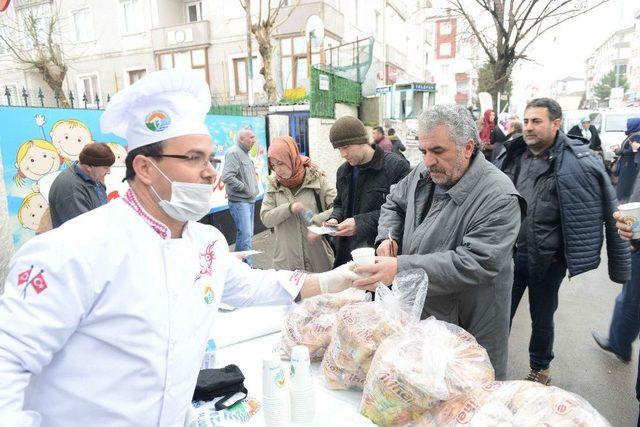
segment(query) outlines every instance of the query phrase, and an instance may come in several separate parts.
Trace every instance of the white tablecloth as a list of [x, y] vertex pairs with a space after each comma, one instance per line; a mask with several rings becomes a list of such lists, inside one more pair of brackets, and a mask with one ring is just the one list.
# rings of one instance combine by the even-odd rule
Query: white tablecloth
[[[213, 331], [212, 335], [219, 343], [216, 358], [217, 368], [236, 363], [245, 375], [245, 384], [251, 397], [261, 400], [262, 394], [262, 359], [272, 352], [280, 337], [280, 330], [286, 307], [251, 307], [253, 308], [240, 309], [230, 313], [220, 313], [216, 323], [216, 327], [230, 330], [235, 333]], [[336, 427], [344, 425], [355, 426], [373, 426], [369, 420], [359, 415], [358, 410], [362, 393], [358, 391], [348, 390], [330, 390], [324, 387], [319, 363], [313, 363], [312, 370], [315, 385], [316, 407], [316, 418], [311, 425]], [[250, 422], [242, 425], [264, 426], [262, 411], [259, 411]], [[289, 371], [289, 363], [283, 361], [285, 372]]]

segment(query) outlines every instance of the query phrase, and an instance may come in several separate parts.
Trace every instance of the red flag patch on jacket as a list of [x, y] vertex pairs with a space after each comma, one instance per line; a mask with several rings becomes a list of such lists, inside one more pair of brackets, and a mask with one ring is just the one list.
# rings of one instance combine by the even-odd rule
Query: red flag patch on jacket
[[47, 284], [43, 274], [45, 270], [40, 270], [35, 276], [31, 277], [33, 270], [33, 264], [28, 271], [26, 270], [18, 275], [18, 287], [24, 285], [24, 288], [22, 292], [23, 299], [26, 298], [26, 293], [30, 285], [35, 290], [36, 294], [39, 294], [47, 288]]

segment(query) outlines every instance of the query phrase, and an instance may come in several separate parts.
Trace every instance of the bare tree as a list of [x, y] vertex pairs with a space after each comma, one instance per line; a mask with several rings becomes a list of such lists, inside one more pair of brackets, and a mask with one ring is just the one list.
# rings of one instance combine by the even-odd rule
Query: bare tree
[[[532, 44], [543, 34], [569, 20], [591, 11], [609, 0], [446, 0], [447, 12], [462, 17], [487, 57], [489, 67], [493, 74], [492, 85], [488, 88], [496, 104], [498, 93], [504, 93], [509, 83], [514, 66], [520, 60], [531, 60], [527, 53]], [[491, 23], [485, 27], [481, 26], [484, 21]]]
[[[259, 0], [259, 7], [257, 21], [253, 21], [250, 0], [238, 0], [247, 14], [247, 22], [251, 32], [255, 38], [258, 44], [258, 48], [262, 61], [262, 67], [260, 71], [264, 78], [264, 84], [263, 88], [270, 103], [275, 103], [278, 96], [272, 66], [274, 49], [272, 43], [272, 37], [275, 30], [290, 17], [292, 13], [301, 0], [299, 0], [291, 7], [288, 14], [282, 20], [278, 21], [278, 17], [282, 9], [286, 4], [287, 0], [274, 0], [272, 5], [272, 0]], [[252, 69], [247, 72], [252, 73]]]
[[44, 81], [59, 98], [62, 106], [69, 106], [68, 102], [62, 86], [68, 70], [59, 41], [56, 35], [59, 31], [60, 25], [59, 12], [54, 9], [47, 13], [42, 13], [42, 9], [30, 7], [19, 10], [15, 18], [5, 17], [2, 24], [4, 30], [0, 32], [0, 43], [10, 54], [15, 61], [29, 70], [36, 70]]

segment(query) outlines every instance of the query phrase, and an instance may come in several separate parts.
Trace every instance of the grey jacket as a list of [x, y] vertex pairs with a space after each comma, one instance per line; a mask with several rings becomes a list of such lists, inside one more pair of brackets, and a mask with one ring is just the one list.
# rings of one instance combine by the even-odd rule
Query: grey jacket
[[254, 163], [249, 156], [247, 151], [237, 144], [229, 149], [225, 155], [225, 160], [222, 178], [229, 201], [254, 203], [259, 191]]
[[49, 194], [49, 208], [51, 217], [52, 227], [57, 228], [65, 222], [73, 218], [103, 205], [107, 201], [106, 189], [104, 185], [96, 182], [77, 170], [77, 164], [73, 163], [56, 177], [52, 184]]
[[513, 251], [525, 207], [524, 202], [509, 179], [480, 154], [475, 156], [468, 170], [458, 183], [446, 192], [445, 199], [438, 209], [429, 211], [424, 221], [420, 222], [420, 209], [435, 187], [426, 171], [425, 165], [421, 163], [391, 190], [381, 211], [376, 242], [386, 239], [389, 230], [400, 243], [401, 253], [398, 257], [398, 272], [414, 268], [423, 268], [429, 277], [429, 289], [422, 318], [432, 315], [439, 319], [461, 326], [473, 335], [488, 352], [499, 380], [505, 379], [507, 365], [511, 294], [513, 279]]

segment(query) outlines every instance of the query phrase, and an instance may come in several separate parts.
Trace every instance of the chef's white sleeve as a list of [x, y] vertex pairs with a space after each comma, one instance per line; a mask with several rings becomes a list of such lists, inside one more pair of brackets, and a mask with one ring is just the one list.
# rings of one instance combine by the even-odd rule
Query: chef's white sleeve
[[43, 367], [50, 363], [54, 354], [62, 348], [92, 304], [93, 284], [88, 282], [87, 264], [83, 262], [81, 254], [73, 253], [73, 249], [62, 247], [43, 235], [33, 238], [23, 246], [11, 261], [4, 294], [0, 299], [0, 425], [23, 426], [39, 426], [39, 414], [23, 410], [26, 389], [32, 375], [40, 373]]
[[228, 257], [219, 264], [226, 266], [226, 271], [224, 291], [222, 297], [222, 302], [237, 307], [260, 305], [284, 305], [292, 303], [299, 294], [307, 275], [304, 271], [270, 270], [253, 269], [249, 266], [232, 255], [224, 255]]

